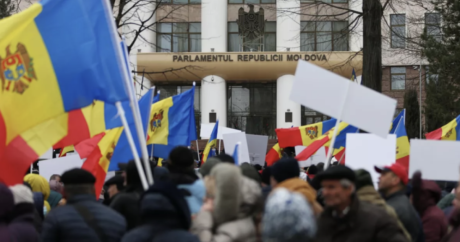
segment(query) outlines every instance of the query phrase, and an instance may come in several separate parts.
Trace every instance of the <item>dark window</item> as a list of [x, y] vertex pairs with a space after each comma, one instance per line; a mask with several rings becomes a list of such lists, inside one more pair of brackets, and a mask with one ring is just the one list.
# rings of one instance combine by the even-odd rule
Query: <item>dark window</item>
[[406, 18], [405, 14], [391, 14], [390, 17], [391, 42], [391, 48], [405, 48], [406, 28]]
[[437, 13], [426, 13], [425, 16], [425, 20], [426, 30], [425, 28], [426, 33], [428, 36], [432, 36], [434, 38], [438, 41], [441, 41], [442, 34], [441, 25], [441, 14]]
[[159, 0], [163, 3], [182, 4], [201, 4], [201, 0]]
[[391, 89], [394, 90], [403, 90], [405, 89], [406, 75], [406, 67], [391, 67]]
[[325, 22], [305, 21], [301, 21], [301, 51], [348, 51], [348, 22], [343, 21], [337, 22]]
[[159, 23], [157, 27], [157, 52], [201, 52], [201, 23]]
[[300, 0], [301, 3], [312, 3], [317, 2], [332, 3], [346, 3], [349, 1], [347, 0]]
[[301, 125], [307, 125], [324, 121], [329, 119], [331, 118], [321, 113], [311, 109], [301, 106]]
[[267, 135], [271, 138], [276, 138], [276, 135], [274, 131], [276, 127], [276, 83], [268, 83], [260, 84], [252, 83], [250, 84], [229, 85], [228, 88], [227, 117], [228, 123], [228, 127], [238, 129], [244, 131], [249, 134]]
[[249, 42], [243, 43], [239, 34], [239, 28], [237, 22], [228, 22], [228, 52], [236, 52], [243, 51], [247, 52], [256, 51], [276, 51], [276, 22], [271, 22], [265, 21], [263, 45], [260, 44], [261, 39], [256, 39]]
[[276, 0], [228, 0], [228, 3], [233, 4], [253, 4], [270, 3], [276, 3]]

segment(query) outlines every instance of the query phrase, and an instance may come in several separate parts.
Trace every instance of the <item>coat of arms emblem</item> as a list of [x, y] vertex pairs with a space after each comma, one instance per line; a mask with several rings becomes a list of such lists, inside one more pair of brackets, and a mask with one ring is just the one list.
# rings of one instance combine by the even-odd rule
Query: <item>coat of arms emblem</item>
[[316, 126], [312, 126], [314, 127], [308, 127], [306, 128], [306, 132], [308, 136], [310, 139], [314, 139], [317, 138], [318, 134], [318, 127]]
[[161, 127], [161, 122], [163, 119], [163, 115], [164, 111], [162, 108], [158, 113], [154, 113], [153, 118], [150, 123], [150, 127], [152, 132], [155, 132], [156, 129]]
[[37, 80], [37, 79], [33, 65], [33, 59], [30, 57], [26, 48], [21, 42], [17, 44], [16, 52], [11, 53], [9, 44], [6, 48], [6, 57], [4, 58], [0, 57], [0, 78], [2, 82], [2, 91], [8, 91], [15, 92], [21, 94], [28, 88], [33, 79]]

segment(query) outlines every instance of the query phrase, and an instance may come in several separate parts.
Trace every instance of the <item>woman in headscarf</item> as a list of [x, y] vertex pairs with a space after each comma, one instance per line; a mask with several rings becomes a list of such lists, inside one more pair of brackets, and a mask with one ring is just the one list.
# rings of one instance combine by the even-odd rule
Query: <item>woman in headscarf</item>
[[[51, 210], [51, 206], [50, 205], [47, 201], [50, 195], [50, 187], [48, 181], [43, 177], [37, 174], [29, 174], [24, 177], [24, 181], [28, 183], [32, 189], [32, 191], [36, 194], [42, 194], [43, 200], [43, 209], [42, 214], [45, 215]], [[37, 195], [33, 198], [37, 199]]]
[[47, 200], [50, 205], [51, 208], [54, 208], [59, 205], [63, 203], [61, 202], [63, 198], [62, 195], [62, 184], [59, 182], [55, 180], [53, 180], [49, 182], [50, 190], [50, 194], [48, 199]]

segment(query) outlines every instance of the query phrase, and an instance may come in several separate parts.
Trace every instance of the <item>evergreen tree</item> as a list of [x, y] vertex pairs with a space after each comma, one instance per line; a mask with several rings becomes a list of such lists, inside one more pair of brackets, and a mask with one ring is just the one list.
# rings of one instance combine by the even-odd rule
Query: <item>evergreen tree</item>
[[460, 114], [460, 41], [460, 25], [457, 24], [460, 22], [460, 1], [455, 0], [440, 1], [435, 6], [435, 11], [441, 14], [442, 22], [441, 33], [435, 34], [427, 30], [432, 26], [426, 26], [422, 39], [423, 54], [430, 63], [429, 71], [431, 74], [436, 73], [438, 78], [430, 80], [426, 87], [425, 115], [426, 119], [426, 129], [428, 133], [446, 124]]
[[409, 138], [410, 139], [415, 138], [420, 136], [420, 123], [419, 104], [418, 100], [417, 91], [414, 89], [410, 89], [405, 93], [404, 102], [404, 108], [406, 109], [405, 124], [407, 134]]
[[0, 0], [0, 19], [2, 19], [9, 16], [13, 13], [15, 9], [15, 5], [13, 4], [12, 0]]

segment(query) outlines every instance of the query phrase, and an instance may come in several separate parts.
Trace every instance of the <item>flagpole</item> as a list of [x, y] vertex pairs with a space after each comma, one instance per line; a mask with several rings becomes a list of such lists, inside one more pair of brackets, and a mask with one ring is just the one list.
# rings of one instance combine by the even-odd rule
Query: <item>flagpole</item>
[[219, 155], [221, 152], [221, 147], [222, 141], [223, 140], [219, 139]]
[[198, 157], [199, 163], [201, 163], [201, 158], [199, 152], [200, 152], [198, 142], [198, 140], [196, 140], [197, 155]]
[[124, 110], [121, 104], [121, 102], [116, 102], [116, 106], [125, 131], [126, 136], [132, 152], [133, 154], [134, 159], [141, 181], [144, 190], [147, 190], [149, 186], [148, 185], [146, 178], [139, 156], [137, 152], [131, 132], [127, 121], [126, 118]]

